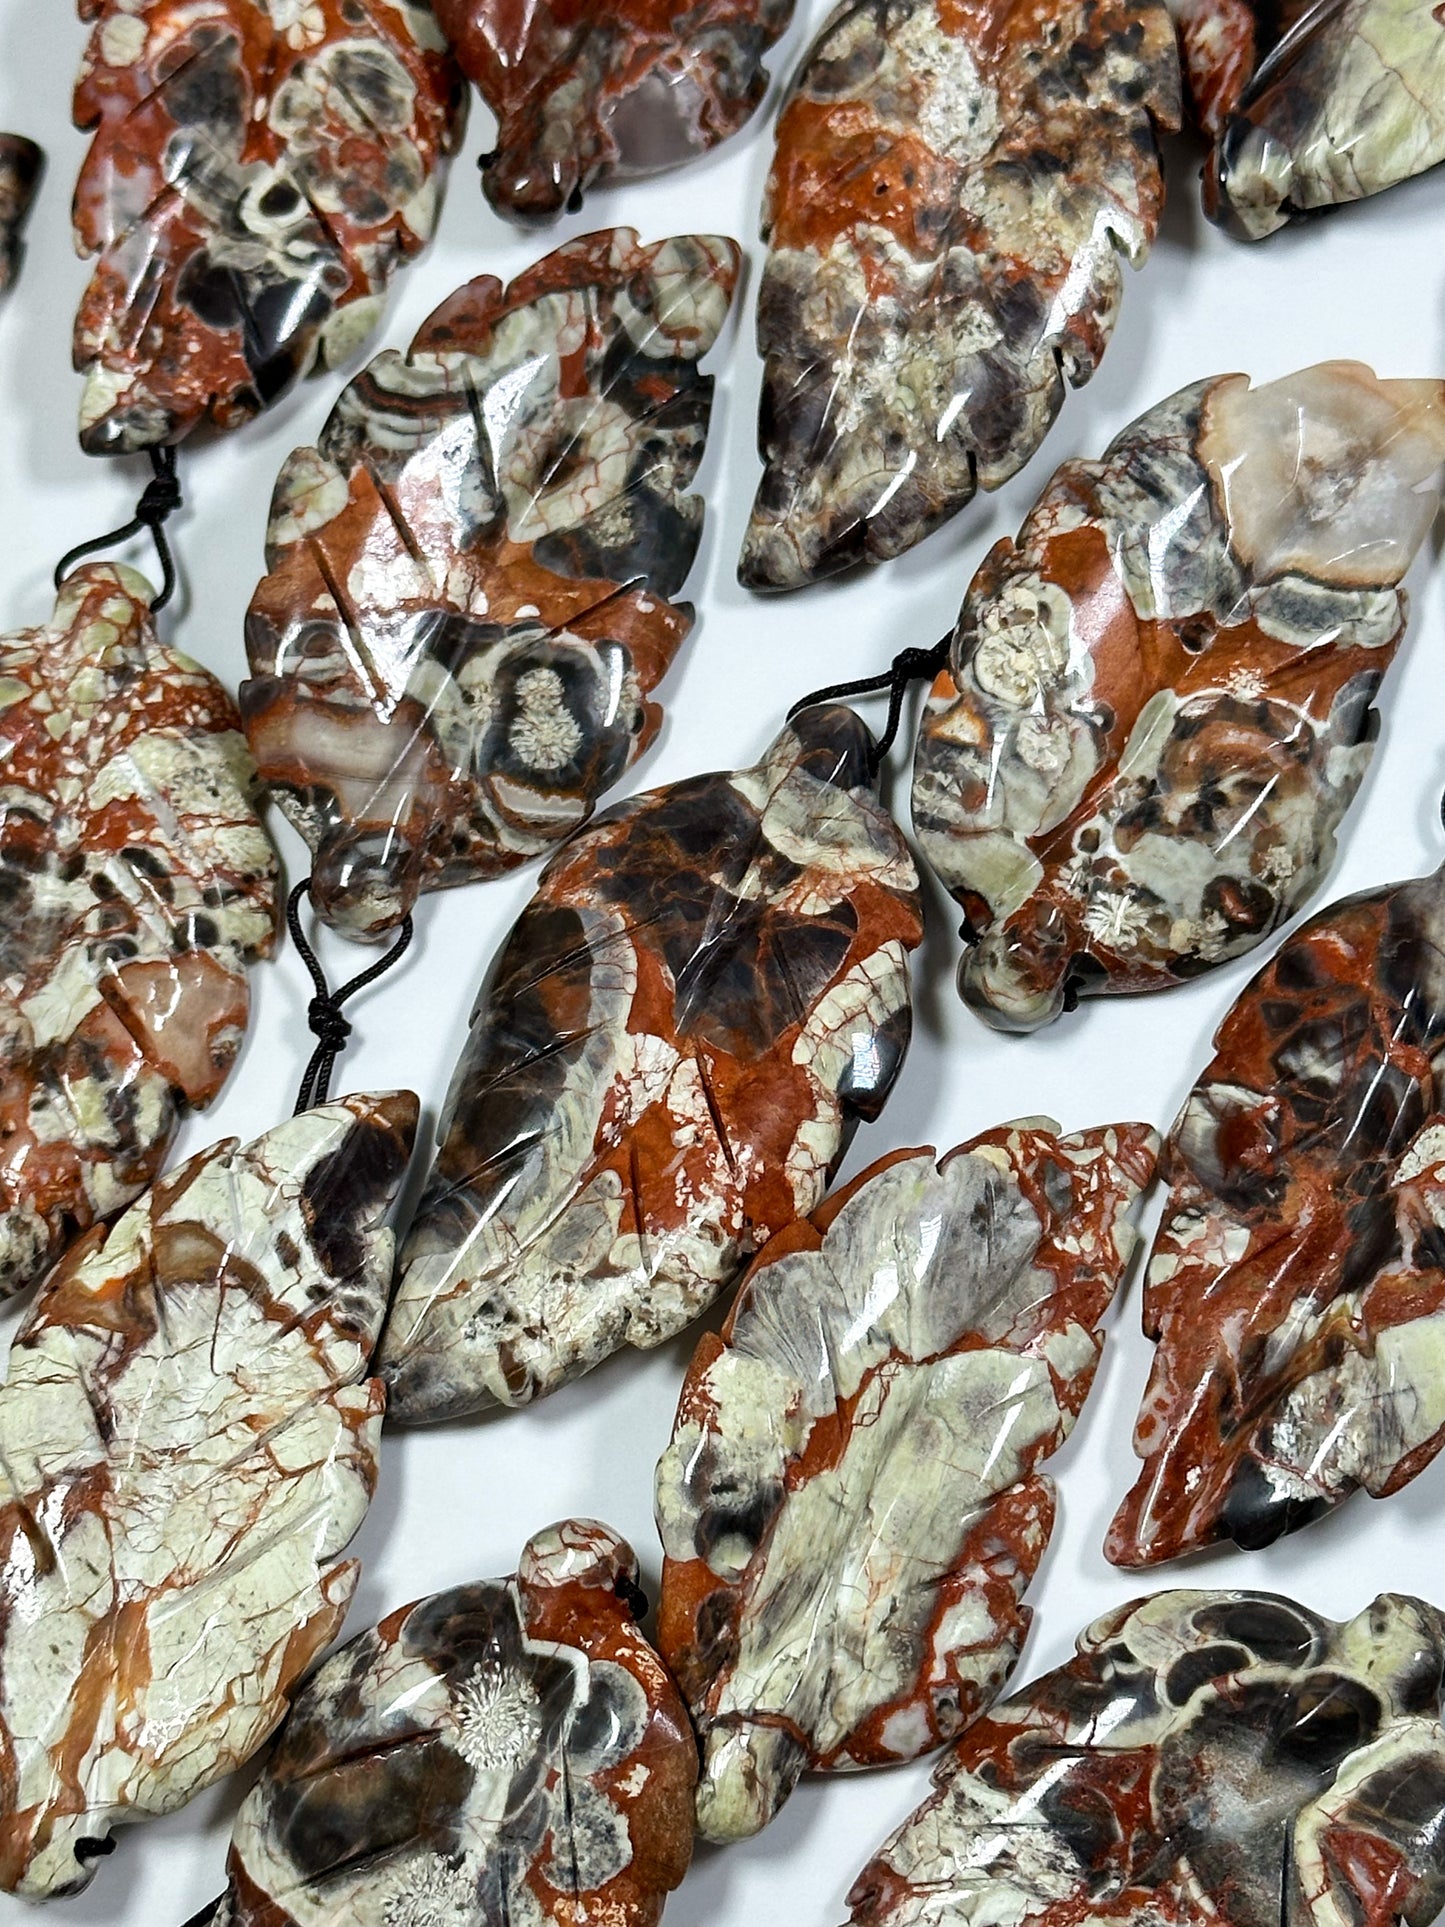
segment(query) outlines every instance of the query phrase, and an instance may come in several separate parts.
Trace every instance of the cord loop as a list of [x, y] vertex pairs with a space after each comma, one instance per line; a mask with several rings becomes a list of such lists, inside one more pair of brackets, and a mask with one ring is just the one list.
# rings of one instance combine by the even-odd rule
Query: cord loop
[[171, 445], [148, 450], [153, 472], [138, 501], [132, 519], [122, 527], [76, 545], [62, 557], [55, 570], [54, 580], [57, 591], [75, 564], [89, 556], [120, 545], [146, 529], [152, 537], [162, 569], [162, 587], [151, 603], [152, 612], [160, 612], [172, 598], [176, 585], [175, 563], [163, 525], [183, 504], [183, 494], [177, 471], [176, 449]]
[[932, 680], [947, 663], [952, 637], [951, 632], [930, 648], [907, 647], [896, 655], [888, 669], [874, 676], [829, 686], [811, 693], [792, 705], [787, 714], [790, 721], [804, 709], [826, 702], [888, 691], [889, 703], [886, 725], [869, 756], [870, 773], [876, 776], [895, 741], [901, 720], [903, 701], [910, 683], [924, 678]]
[[295, 1115], [327, 1100], [335, 1063], [353, 1033], [353, 1026], [340, 1007], [353, 995], [377, 979], [401, 959], [413, 937], [413, 920], [409, 914], [401, 924], [396, 941], [381, 957], [334, 992], [330, 990], [322, 966], [302, 927], [299, 907], [310, 886], [309, 876], [293, 887], [287, 901], [287, 925], [293, 942], [311, 977], [315, 992], [307, 1007], [307, 1023], [318, 1042], [303, 1076], [295, 1107]]

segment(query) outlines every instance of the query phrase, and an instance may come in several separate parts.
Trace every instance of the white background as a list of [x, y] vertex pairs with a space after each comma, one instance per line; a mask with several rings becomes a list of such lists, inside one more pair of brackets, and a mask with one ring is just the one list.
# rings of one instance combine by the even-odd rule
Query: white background
[[[1170, 146], [1170, 206], [1152, 260], [1128, 280], [1120, 326], [1093, 385], [1070, 399], [1039, 456], [1003, 492], [980, 499], [922, 548], [867, 577], [766, 601], [739, 590], [733, 570], [756, 477], [754, 426], [759, 374], [750, 321], [758, 274], [757, 211], [770, 152], [776, 82], [766, 109], [739, 139], [688, 171], [590, 195], [585, 211], [541, 236], [510, 231], [485, 205], [471, 161], [491, 132], [476, 106], [434, 247], [400, 279], [378, 345], [402, 345], [444, 295], [478, 272], [509, 278], [562, 237], [625, 222], [651, 240], [693, 226], [729, 232], [746, 246], [750, 265], [731, 325], [709, 363], [719, 378], [710, 444], [700, 478], [709, 520], [689, 590], [701, 618], [662, 691], [669, 713], [660, 741], [624, 782], [635, 789], [756, 758], [797, 696], [822, 683], [879, 669], [901, 645], [930, 643], [951, 625], [971, 571], [993, 539], [1015, 529], [1055, 463], [1101, 449], [1133, 415], [1189, 380], [1237, 368], [1263, 380], [1330, 356], [1358, 356], [1388, 375], [1421, 376], [1445, 371], [1444, 176], [1438, 174], [1253, 248], [1224, 238], [1199, 213], [1194, 146]], [[348, 1631], [427, 1591], [511, 1570], [529, 1532], [570, 1512], [604, 1517], [633, 1539], [655, 1594], [659, 1559], [650, 1489], [692, 1335], [648, 1356], [628, 1353], [528, 1412], [423, 1431], [387, 1431], [378, 1497], [354, 1547], [365, 1564]], [[38, 137], [49, 155], [23, 275], [0, 315], [0, 626], [15, 629], [49, 615], [51, 565], [74, 542], [124, 521], [149, 470], [82, 456], [73, 433], [79, 383], [69, 367], [69, 324], [87, 272], [71, 251], [67, 204], [83, 148], [67, 109], [84, 33], [60, 0], [0, 0], [0, 127]], [[1210, 1033], [1260, 957], [1163, 996], [1092, 1004], [1031, 1040], [995, 1037], [967, 1014], [954, 996], [955, 918], [933, 890], [929, 937], [917, 960], [915, 1045], [882, 1122], [859, 1132], [848, 1171], [903, 1143], [947, 1146], [1012, 1115], [1046, 1111], [1070, 1128], [1134, 1116], [1166, 1126], [1205, 1059]], [[1445, 1458], [1388, 1503], [1357, 1496], [1326, 1520], [1260, 1554], [1219, 1554], [1141, 1578], [1111, 1570], [1098, 1549], [1114, 1505], [1132, 1479], [1131, 1423], [1147, 1365], [1136, 1274], [1118, 1306], [1095, 1393], [1059, 1459], [1060, 1523], [1031, 1595], [1038, 1616], [1019, 1677], [1059, 1664], [1078, 1630], [1104, 1608], [1168, 1583], [1275, 1587], [1333, 1615], [1350, 1615], [1385, 1587], [1445, 1596], [1439, 1553]], [[831, 1927], [856, 1870], [923, 1792], [928, 1765], [804, 1784], [764, 1836], [728, 1850], [703, 1849], [667, 1913], [669, 1927], [737, 1927], [762, 1920]], [[174, 522], [187, 593], [162, 619], [167, 635], [233, 685], [245, 674], [241, 618], [259, 574], [271, 483], [287, 452], [314, 439], [341, 385], [334, 375], [307, 383], [257, 424], [181, 455], [189, 506]], [[422, 900], [411, 957], [361, 1001], [337, 1090], [412, 1086], [431, 1130], [482, 969], [534, 884], [532, 872]], [[1445, 781], [1445, 581], [1436, 546], [1413, 577], [1415, 620], [1383, 693], [1384, 726], [1375, 763], [1346, 827], [1326, 897], [1435, 867], [1445, 853], [1436, 807]], [[229, 1820], [245, 1773], [165, 1821], [125, 1831], [85, 1897], [56, 1906], [77, 1927], [176, 1927], [220, 1888]], [[184, 1128], [179, 1153], [231, 1132], [250, 1137], [289, 1114], [307, 1050], [305, 973], [290, 950], [253, 973], [254, 1022], [243, 1057], [219, 1103]], [[786, 74], [825, 7], [815, 0], [772, 60]], [[333, 982], [370, 957], [333, 939], [324, 947]], [[305, 850], [272, 814], [291, 877], [304, 875]], [[906, 809], [907, 743], [894, 752], [894, 800]], [[0, 1897], [0, 1924], [19, 1921], [21, 1903]]]

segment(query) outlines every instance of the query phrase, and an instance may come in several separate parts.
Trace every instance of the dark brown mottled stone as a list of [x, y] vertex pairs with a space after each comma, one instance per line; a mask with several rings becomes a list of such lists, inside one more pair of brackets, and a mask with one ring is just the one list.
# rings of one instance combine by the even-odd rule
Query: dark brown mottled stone
[[673, 1336], [725, 1289], [769, 1236], [816, 1207], [858, 1121], [878, 1116], [898, 1073], [912, 1028], [908, 956], [923, 934], [916, 874], [906, 843], [878, 800], [869, 733], [851, 709], [825, 705], [803, 711], [754, 768], [703, 775], [612, 805], [557, 853], [489, 972], [447, 1102], [435, 1166], [401, 1256], [397, 1293], [380, 1354], [392, 1416], [411, 1423], [529, 1401], [576, 1377], [625, 1344], [650, 1348]]
[[124, 453], [179, 441], [202, 420], [230, 429], [255, 417], [318, 359], [335, 367], [355, 353], [379, 321], [387, 287], [397, 268], [425, 245], [435, 224], [445, 166], [464, 125], [465, 88], [426, 0], [79, 0], [81, 15], [93, 28], [75, 91], [74, 122], [93, 137], [74, 197], [77, 249], [96, 261], [74, 325], [74, 362], [86, 379], [80, 413], [80, 443], [90, 454]]
[[703, 1753], [697, 1819], [704, 1838], [729, 1842], [756, 1833], [776, 1815], [802, 1772], [892, 1764], [940, 1747], [991, 1703], [1015, 1665], [1033, 1614], [1022, 1599], [1051, 1537], [1054, 1487], [1039, 1467], [1068, 1438], [1093, 1381], [1104, 1341], [1101, 1324], [1136, 1242], [1131, 1210], [1153, 1173], [1157, 1139], [1146, 1125], [1107, 1126], [1068, 1135], [1037, 1119], [994, 1129], [936, 1161], [933, 1149], [890, 1153], [806, 1219], [775, 1235], [753, 1264], [721, 1335], [702, 1338], [685, 1381], [671, 1443], [657, 1470], [657, 1516], [665, 1553], [658, 1642], [689, 1700]]
[[21, 238], [43, 167], [43, 153], [34, 142], [22, 136], [0, 133], [0, 296], [9, 289], [18, 274], [23, 254]]
[[262, 1777], [240, 1810], [233, 1833], [227, 1893], [196, 1927], [583, 1927], [654, 1927], [691, 1858], [696, 1749], [685, 1709], [665, 1669], [634, 1623], [644, 1604], [633, 1550], [605, 1525], [571, 1518], [532, 1537], [514, 1578], [462, 1585], [401, 1609], [335, 1652], [299, 1695]]
[[405, 355], [386, 350], [347, 387], [315, 446], [295, 451], [278, 477], [267, 538], [268, 573], [254, 594], [246, 627], [251, 676], [239, 698], [260, 773], [313, 851], [311, 896], [321, 916], [350, 936], [374, 940], [401, 922], [422, 891], [494, 876], [561, 842], [657, 733], [662, 711], [651, 695], [692, 625], [691, 605], [676, 600], [702, 537], [703, 500], [687, 492], [704, 450], [714, 382], [697, 368], [725, 322], [741, 259], [734, 242], [691, 234], [644, 246], [630, 229], [612, 229], [567, 243], [504, 288], [488, 275], [460, 287], [423, 326]]
[[1243, 238], [1259, 239], [1290, 222], [1379, 192], [1445, 162], [1445, 11], [1436, 0], [1178, 0], [1181, 49], [1197, 117], [1213, 144], [1202, 178], [1206, 213]]
[[1253, 389], [1241, 374], [1197, 383], [1147, 411], [1096, 461], [1063, 465], [1014, 539], [999, 543], [978, 570], [919, 730], [912, 819], [925, 856], [966, 913], [960, 993], [983, 1019], [1001, 1029], [1027, 1031], [1051, 1022], [1080, 997], [1153, 991], [1198, 976], [1254, 948], [1309, 900], [1333, 860], [1336, 831], [1367, 769], [1380, 719], [1371, 702], [1403, 635], [1409, 605], [1399, 585], [1434, 521], [1445, 471], [1445, 382], [1381, 380], [1359, 363], [1329, 362]]
[[758, 340], [765, 364], [758, 442], [765, 468], [739, 563], [740, 580], [753, 589], [787, 589], [905, 552], [984, 489], [998, 487], [1032, 456], [1061, 408], [1067, 385], [1087, 382], [1104, 354], [1122, 296], [1121, 256], [1137, 267], [1149, 253], [1164, 201], [1157, 132], [1179, 124], [1179, 74], [1174, 31], [1162, 0], [843, 0], [812, 46], [780, 115], [762, 228], [770, 250], [759, 293]]
[[1445, 872], [1345, 899], [1304, 923], [1243, 992], [1215, 1035], [1216, 1054], [1193, 1089], [1168, 1141], [1170, 1188], [1149, 1266], [1144, 1327], [1158, 1347], [1134, 1434], [1143, 1468], [1110, 1529], [1106, 1552], [1117, 1565], [1148, 1566], [1224, 1539], [1256, 1548], [1308, 1523], [1362, 1487], [1377, 1498], [1401, 1489], [1445, 1444], [1445, 1120], [1440, 1068], [1445, 1038]]
[[90, 563], [66, 579], [48, 624], [0, 638], [0, 727], [5, 745], [0, 824], [0, 1296], [36, 1281], [74, 1236], [121, 1210], [157, 1176], [187, 1108], [202, 1108], [218, 1095], [240, 1050], [250, 1012], [247, 966], [270, 954], [276, 933], [277, 857], [257, 814], [257, 784], [234, 704], [216, 678], [156, 636], [147, 581], [128, 568]]
[[394, 1252], [385, 1217], [403, 1181], [417, 1126], [418, 1100], [407, 1092], [349, 1098], [301, 1113], [246, 1145], [224, 1139], [167, 1173], [108, 1232], [99, 1226], [54, 1269], [16, 1335], [0, 1400], [0, 1885], [31, 1900], [77, 1892], [89, 1883], [116, 1827], [168, 1813], [246, 1761], [280, 1722], [293, 1689], [340, 1629], [360, 1568], [340, 1555], [362, 1521], [375, 1485], [384, 1394], [368, 1368], [386, 1303]]
[[792, 20], [793, 0], [597, 0], [436, 0], [436, 13], [460, 63], [498, 119], [497, 142], [481, 161], [483, 188], [494, 209], [519, 222], [546, 221], [578, 208], [591, 185], [656, 173], [706, 152], [741, 128], [756, 110], [768, 85], [763, 57]]
[[1276, 1594], [1173, 1590], [1112, 1610], [1080, 1635], [1075, 1659], [1038, 1679], [972, 1727], [934, 1773], [936, 1789], [869, 1863], [849, 1893], [851, 1927], [1081, 1927], [1092, 1922], [1154, 1927], [1429, 1927], [1445, 1901], [1445, 1734], [1440, 1719], [1445, 1640], [1438, 1610], [1418, 1599], [1387, 1593], [1341, 1625]]

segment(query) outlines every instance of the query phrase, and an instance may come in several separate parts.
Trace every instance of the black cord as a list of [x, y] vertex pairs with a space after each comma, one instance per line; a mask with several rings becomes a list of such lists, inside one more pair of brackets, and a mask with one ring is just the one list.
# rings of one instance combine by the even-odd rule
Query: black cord
[[308, 877], [291, 889], [287, 905], [287, 924], [293, 941], [311, 977], [316, 992], [307, 1009], [308, 1026], [319, 1041], [303, 1076], [294, 1115], [326, 1101], [335, 1064], [352, 1033], [352, 1026], [340, 1008], [355, 993], [377, 979], [399, 961], [413, 938], [413, 920], [409, 914], [402, 923], [396, 940], [384, 956], [332, 993], [321, 965], [302, 929], [299, 906], [311, 883]]
[[149, 529], [162, 567], [162, 587], [151, 603], [152, 611], [161, 611], [171, 599], [177, 583], [173, 556], [163, 526], [168, 517], [182, 506], [183, 498], [177, 471], [176, 450], [172, 445], [148, 450], [154, 475], [139, 498], [133, 519], [122, 527], [77, 545], [61, 558], [53, 575], [57, 590], [75, 563], [102, 550], [121, 545], [144, 530]]
[[804, 709], [819, 704], [889, 690], [889, 707], [884, 731], [877, 741], [869, 760], [870, 770], [875, 776], [896, 739], [907, 689], [913, 681], [934, 678], [947, 663], [952, 637], [952, 632], [930, 648], [909, 647], [899, 652], [887, 670], [877, 675], [819, 689], [793, 704], [787, 713], [790, 721]]

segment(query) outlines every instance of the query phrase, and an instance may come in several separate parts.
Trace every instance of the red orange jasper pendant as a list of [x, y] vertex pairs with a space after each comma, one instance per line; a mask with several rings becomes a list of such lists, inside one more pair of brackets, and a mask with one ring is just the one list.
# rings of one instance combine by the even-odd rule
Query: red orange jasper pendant
[[657, 0], [544, 0], [520, 7], [512, 0], [436, 0], [437, 16], [461, 64], [498, 120], [497, 144], [481, 161], [484, 192], [496, 211], [519, 221], [545, 221], [580, 206], [583, 194], [596, 183], [651, 174], [699, 156], [739, 130], [760, 104], [768, 81], [762, 58], [792, 20], [793, 0], [693, 0], [691, 5]]
[[1016, 1663], [1032, 1614], [1021, 1602], [1053, 1529], [1054, 1487], [1036, 1468], [1067, 1439], [1091, 1385], [1103, 1343], [1101, 1322], [1136, 1242], [1130, 1209], [1152, 1176], [1158, 1139], [1145, 1125], [1119, 1125], [1063, 1136], [1045, 1119], [992, 1130], [935, 1162], [932, 1147], [882, 1159], [809, 1218], [779, 1233], [756, 1259], [721, 1336], [702, 1338], [684, 1386], [671, 1445], [657, 1469], [657, 1515], [665, 1552], [659, 1644], [690, 1702], [704, 1755], [697, 1814], [702, 1836], [719, 1842], [752, 1835], [776, 1815], [802, 1770], [878, 1765], [911, 1758], [943, 1744], [990, 1703]]
[[43, 163], [41, 151], [33, 141], [18, 135], [0, 134], [0, 294], [4, 294], [14, 282], [22, 259], [21, 235], [39, 179]]
[[1288, 0], [1282, 6], [1255, 0], [1178, 0], [1181, 48], [1196, 117], [1214, 145], [1203, 174], [1205, 212], [1243, 238], [1258, 239], [1297, 219], [1377, 193], [1445, 161], [1445, 12], [1437, 0]]
[[381, 1358], [392, 1416], [415, 1423], [533, 1399], [578, 1376], [624, 1345], [653, 1347], [679, 1332], [723, 1290], [770, 1235], [816, 1207], [858, 1121], [879, 1115], [905, 1054], [912, 1022], [907, 954], [923, 935], [916, 873], [905, 841], [877, 799], [870, 733], [849, 708], [805, 709], [754, 768], [698, 776], [612, 806], [554, 856], [487, 978], [449, 1094], [435, 1167], [405, 1245]]
[[1082, 1922], [1152, 1922], [1158, 1927], [1342, 1927], [1344, 1922], [1427, 1927], [1445, 1902], [1445, 1735], [1440, 1718], [1445, 1642], [1437, 1609], [1411, 1597], [1384, 1593], [1348, 1624], [1332, 1622], [1276, 1594], [1171, 1590], [1113, 1610], [1082, 1633], [1074, 1659], [1032, 1683], [970, 1729], [934, 1773], [935, 1790], [867, 1865], [848, 1896], [852, 1927], [1082, 1926]]
[[1178, 126], [1180, 85], [1174, 30], [1162, 0], [1003, 0], [987, 8], [965, 0], [844, 0], [816, 40], [781, 114], [762, 224], [770, 249], [759, 297], [757, 335], [765, 366], [758, 439], [765, 469], [739, 564], [740, 580], [753, 589], [787, 589], [905, 552], [984, 489], [997, 488], [1032, 457], [1062, 405], [1066, 385], [1087, 382], [1104, 353], [1122, 297], [1121, 255], [1141, 265], [1157, 230], [1164, 195], [1156, 133]]
[[1361, 1486], [1379, 1498], [1407, 1484], [1445, 1444], [1445, 1129], [1435, 1059], [1445, 1027], [1445, 991], [1436, 962], [1445, 945], [1445, 872], [1345, 899], [1304, 923], [1245, 990], [1216, 1033], [1216, 1055], [1193, 1090], [1168, 1140], [1170, 1189], [1147, 1274], [1144, 1327], [1158, 1347], [1134, 1436], [1143, 1471], [1111, 1527], [1106, 1552], [1117, 1565], [1147, 1566], [1226, 1538], [1253, 1549], [1308, 1523]]
[[241, 1046], [250, 1007], [245, 966], [271, 953], [276, 923], [276, 857], [254, 808], [255, 777], [231, 699], [209, 672], [157, 640], [150, 613], [151, 586], [130, 569], [88, 564], [66, 579], [49, 625], [0, 638], [0, 727], [6, 744], [0, 827], [0, 1295], [40, 1277], [71, 1237], [129, 1203], [157, 1175], [186, 1107], [205, 1107], [218, 1093]]
[[459, 1586], [397, 1611], [333, 1655], [300, 1693], [262, 1777], [241, 1808], [234, 1828], [228, 1894], [192, 1927], [556, 1927], [654, 1927], [690, 1862], [696, 1747], [677, 1689], [633, 1622], [644, 1605], [631, 1546], [594, 1520], [568, 1520], [536, 1535], [524, 1549], [516, 1578]]
[[98, 1228], [53, 1271], [14, 1340], [0, 1414], [0, 1888], [38, 1899], [86, 1887], [115, 1826], [169, 1812], [248, 1759], [282, 1718], [290, 1691], [339, 1629], [360, 1568], [338, 1556], [361, 1522], [374, 1486], [383, 1400], [380, 1382], [366, 1376], [390, 1281], [393, 1239], [382, 1223], [403, 1178], [416, 1130], [417, 1099], [404, 1093], [353, 1097], [303, 1113], [245, 1146], [225, 1139], [167, 1174], [108, 1233]]
[[509, 287], [485, 276], [458, 290], [424, 325], [407, 355], [382, 353], [344, 392], [316, 447], [295, 451], [279, 477], [268, 533], [268, 574], [253, 597], [246, 633], [253, 677], [239, 693], [260, 771], [313, 851], [312, 900], [326, 920], [354, 937], [378, 938], [410, 912], [420, 891], [497, 875], [565, 838], [656, 733], [662, 712], [649, 698], [692, 624], [691, 606], [671, 601], [688, 575], [702, 531], [703, 501], [686, 491], [703, 453], [714, 382], [696, 368], [725, 322], [740, 263], [734, 242], [690, 235], [643, 247], [630, 230], [609, 230], [563, 246]]
[[332, 367], [351, 356], [376, 326], [392, 273], [428, 241], [436, 218], [442, 173], [464, 125], [465, 89], [425, 0], [80, 0], [81, 17], [94, 25], [74, 97], [74, 122], [94, 137], [77, 185], [74, 214], [77, 249], [98, 258], [75, 323], [74, 362], [84, 377], [80, 443], [92, 454], [123, 453], [180, 441], [203, 418], [230, 429], [257, 415], [319, 356]]
[[1330, 362], [1253, 390], [1240, 374], [1194, 384], [1142, 415], [1098, 461], [1063, 465], [1014, 540], [1000, 542], [976, 575], [920, 729], [914, 776], [912, 820], [926, 858], [967, 914], [960, 992], [980, 1017], [1002, 1030], [1033, 1031], [1084, 997], [1162, 989], [1248, 952], [1305, 903], [1332, 862], [1337, 827], [1363, 779], [1379, 724], [1371, 702], [1404, 632], [1408, 602], [1398, 586], [1433, 523], [1445, 473], [1445, 382], [1380, 380], [1358, 363]]

